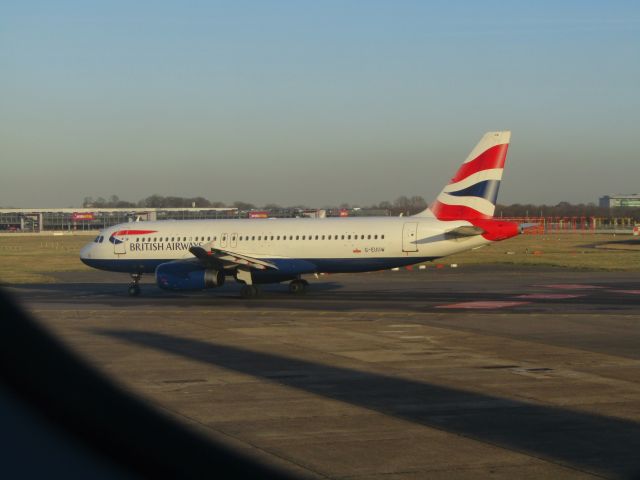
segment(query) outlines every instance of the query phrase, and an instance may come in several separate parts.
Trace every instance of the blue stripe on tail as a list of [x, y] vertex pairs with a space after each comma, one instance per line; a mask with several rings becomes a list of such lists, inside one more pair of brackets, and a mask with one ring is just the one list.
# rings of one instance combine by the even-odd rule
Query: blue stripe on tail
[[446, 192], [449, 195], [464, 197], [480, 197], [485, 199], [494, 204], [496, 203], [501, 180], [484, 180], [461, 190]]

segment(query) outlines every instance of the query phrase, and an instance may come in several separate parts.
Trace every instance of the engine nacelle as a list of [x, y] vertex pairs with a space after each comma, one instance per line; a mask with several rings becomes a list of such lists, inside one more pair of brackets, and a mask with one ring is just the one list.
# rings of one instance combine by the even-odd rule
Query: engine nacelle
[[201, 264], [181, 261], [175, 262], [168, 262], [158, 266], [155, 273], [157, 285], [161, 288], [168, 290], [191, 291], [220, 287], [224, 284], [225, 278], [224, 272], [212, 269], [203, 268]]

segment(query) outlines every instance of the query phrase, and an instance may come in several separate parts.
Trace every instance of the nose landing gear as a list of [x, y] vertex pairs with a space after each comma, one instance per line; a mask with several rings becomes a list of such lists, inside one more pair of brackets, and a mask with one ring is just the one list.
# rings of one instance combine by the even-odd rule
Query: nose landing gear
[[131, 273], [132, 283], [129, 284], [128, 291], [129, 296], [137, 296], [141, 293], [140, 292], [139, 282], [142, 276], [142, 274], [138, 273]]

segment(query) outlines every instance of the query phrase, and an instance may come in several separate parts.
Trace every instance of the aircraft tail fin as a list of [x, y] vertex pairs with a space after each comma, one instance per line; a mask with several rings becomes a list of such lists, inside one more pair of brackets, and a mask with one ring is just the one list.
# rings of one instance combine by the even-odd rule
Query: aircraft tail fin
[[511, 135], [511, 131], [499, 131], [495, 132], [487, 132], [471, 152], [449, 183], [437, 197], [430, 207], [415, 216], [435, 217], [441, 220], [462, 220], [491, 219], [494, 214], [497, 197]]

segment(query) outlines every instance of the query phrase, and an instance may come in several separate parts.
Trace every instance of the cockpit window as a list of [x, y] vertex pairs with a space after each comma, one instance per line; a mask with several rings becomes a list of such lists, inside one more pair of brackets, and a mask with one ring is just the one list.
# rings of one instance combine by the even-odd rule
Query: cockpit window
[[100, 239], [100, 236], [98, 236], [94, 239], [94, 243], [98, 243]]

